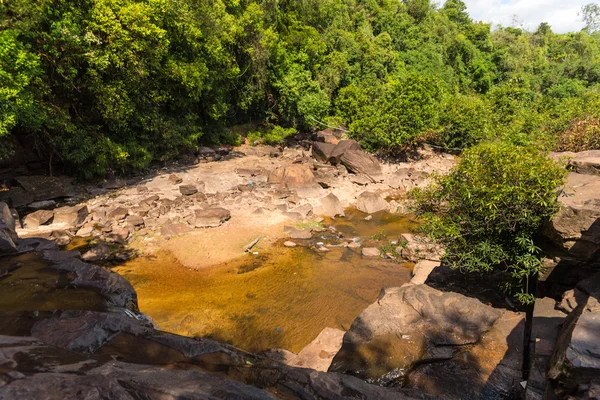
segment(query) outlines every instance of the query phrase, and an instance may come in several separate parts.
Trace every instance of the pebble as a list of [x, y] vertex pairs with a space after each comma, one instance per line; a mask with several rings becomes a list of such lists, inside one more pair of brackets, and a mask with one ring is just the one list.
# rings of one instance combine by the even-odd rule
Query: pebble
[[284, 246], [290, 248], [296, 247], [297, 245], [297, 244], [291, 241], [286, 241], [285, 243], [284, 241]]

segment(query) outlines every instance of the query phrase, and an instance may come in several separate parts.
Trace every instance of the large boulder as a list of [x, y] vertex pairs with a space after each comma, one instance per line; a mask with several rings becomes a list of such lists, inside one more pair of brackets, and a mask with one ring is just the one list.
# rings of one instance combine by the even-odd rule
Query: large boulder
[[321, 191], [321, 187], [317, 181], [311, 167], [307, 164], [292, 164], [279, 167], [271, 172], [268, 177], [268, 183], [273, 184], [278, 184], [294, 190], [300, 195], [308, 194], [309, 195]]
[[341, 163], [342, 156], [347, 152], [354, 150], [361, 151], [361, 147], [359, 143], [353, 140], [341, 140], [334, 148], [331, 152], [328, 160], [331, 164], [336, 165]]
[[332, 152], [336, 146], [332, 144], [315, 142], [312, 145], [312, 154], [314, 158], [318, 161], [323, 163], [327, 163], [330, 157]]
[[421, 389], [425, 392], [446, 399], [475, 399], [480, 398], [509, 399], [518, 398], [524, 334], [524, 315], [492, 308], [475, 299], [454, 293], [445, 293], [424, 285], [409, 285], [402, 288], [385, 288], [377, 301], [359, 315], [345, 335], [341, 349], [334, 359], [329, 371], [346, 373], [365, 379], [369, 382], [387, 385], [402, 384]]
[[375, 193], [367, 191], [365, 191], [358, 196], [356, 204], [356, 208], [360, 211], [369, 214], [375, 213], [381, 211], [388, 209], [388, 204], [382, 197]]
[[23, 176], [15, 178], [17, 182], [28, 194], [32, 196], [34, 201], [39, 201], [72, 196], [76, 193], [72, 184], [72, 178], [66, 177], [34, 176]]
[[556, 350], [551, 361], [548, 377], [555, 382], [559, 398], [580, 398], [584, 399], [596, 398], [585, 392], [592, 388], [600, 386], [600, 273], [585, 280], [576, 286], [579, 294], [576, 306], [566, 319], [557, 341]]
[[16, 251], [16, 245], [18, 238], [15, 229], [15, 221], [11, 212], [7, 204], [0, 201], [0, 255], [4, 253], [10, 253]]
[[366, 176], [374, 183], [382, 181], [382, 172], [380, 162], [374, 157], [361, 150], [348, 150], [340, 158], [341, 163], [350, 171], [354, 173]]
[[208, 209], [203, 209], [195, 210], [195, 226], [198, 228], [214, 227], [218, 227], [231, 218], [231, 214], [229, 210], [222, 208], [210, 208]]

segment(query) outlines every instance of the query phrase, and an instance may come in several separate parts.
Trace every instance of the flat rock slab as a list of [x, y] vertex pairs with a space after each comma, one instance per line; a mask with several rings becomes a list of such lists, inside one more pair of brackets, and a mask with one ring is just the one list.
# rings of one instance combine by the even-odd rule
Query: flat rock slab
[[295, 239], [309, 239], [312, 237], [311, 230], [309, 229], [305, 229], [303, 230], [299, 229], [289, 226], [285, 226], [284, 229], [284, 233], [286, 233], [290, 238]]
[[373, 192], [366, 191], [359, 195], [356, 203], [356, 207], [358, 210], [368, 214], [374, 213], [388, 209], [388, 204], [382, 197], [377, 194]]
[[20, 186], [28, 193], [32, 196], [34, 201], [38, 201], [47, 200], [65, 197], [70, 197], [75, 195], [75, 190], [72, 184], [72, 178], [64, 177], [32, 176], [23, 176], [15, 178], [15, 179]]
[[214, 227], [218, 227], [231, 218], [231, 214], [229, 210], [222, 208], [208, 208], [210, 209], [195, 210], [195, 218], [196, 216], [195, 225], [197, 228]]

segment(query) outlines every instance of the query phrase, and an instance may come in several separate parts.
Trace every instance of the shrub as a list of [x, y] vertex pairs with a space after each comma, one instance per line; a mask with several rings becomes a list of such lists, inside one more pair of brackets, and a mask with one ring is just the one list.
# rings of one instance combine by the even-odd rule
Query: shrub
[[559, 151], [571, 151], [576, 152], [600, 149], [600, 118], [587, 117], [585, 119], [573, 121], [569, 129], [564, 132], [559, 136], [556, 148]]
[[451, 149], [455, 148], [462, 149], [473, 145], [484, 139], [489, 138], [491, 129], [490, 116], [491, 112], [485, 101], [480, 98], [473, 96], [459, 95], [450, 99], [445, 103], [440, 116], [440, 130], [438, 136], [438, 140], [442, 146]]
[[280, 126], [276, 125], [274, 126], [268, 126], [264, 129], [255, 131], [248, 133], [247, 138], [250, 144], [254, 145], [259, 144], [276, 145], [281, 144], [290, 136], [294, 135], [297, 131], [293, 128], [284, 128]]
[[556, 188], [562, 183], [565, 176], [565, 169], [534, 147], [519, 147], [509, 143], [497, 142], [485, 142], [464, 152], [458, 165], [446, 176], [437, 177], [433, 185], [425, 189], [411, 192], [415, 201], [414, 210], [424, 223], [421, 229], [435, 241], [442, 244], [446, 249], [444, 260], [452, 267], [467, 272], [492, 272], [500, 269], [511, 272], [512, 280], [506, 283], [506, 289], [513, 290], [515, 284], [522, 289], [515, 296], [524, 303], [532, 300], [527, 289], [528, 278], [540, 272], [542, 267], [538, 248], [533, 244], [533, 239], [544, 223], [554, 214], [558, 207]]

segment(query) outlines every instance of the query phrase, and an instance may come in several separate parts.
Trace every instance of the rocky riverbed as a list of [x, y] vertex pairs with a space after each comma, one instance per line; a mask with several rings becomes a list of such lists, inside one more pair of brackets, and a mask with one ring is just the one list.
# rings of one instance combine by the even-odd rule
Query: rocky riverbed
[[[564, 207], [546, 231], [547, 272], [538, 285], [540, 298], [533, 313], [531, 330], [527, 327], [524, 314], [497, 300], [491, 307], [483, 296], [463, 288], [438, 261], [441, 251], [406, 231], [380, 230], [381, 212], [404, 213], [403, 194], [412, 187], [427, 184], [429, 173], [444, 173], [455, 163], [452, 157], [425, 151], [417, 161], [396, 164], [381, 162], [364, 152], [351, 141], [340, 141], [332, 135], [321, 135], [326, 143], [313, 143], [312, 150], [247, 147], [232, 149], [202, 149], [195, 164], [171, 167], [127, 181], [109, 180], [93, 186], [74, 186], [67, 178], [19, 177], [10, 182], [0, 196], [10, 204], [0, 203], [0, 320], [0, 398], [168, 398], [199, 398], [401, 399], [405, 398], [506, 399], [518, 398], [525, 388], [528, 398], [547, 398], [553, 393], [570, 398], [593, 398], [599, 391], [598, 327], [597, 258], [600, 242], [597, 238], [600, 153], [571, 154], [569, 182], [560, 192]], [[160, 331], [139, 309], [138, 293], [129, 281], [109, 269], [115, 267], [138, 287], [132, 262], [167, 253], [185, 281], [187, 274], [219, 273], [221, 266], [236, 265], [233, 272], [246, 271], [248, 263], [272, 251], [305, 254], [326, 262], [348, 253], [351, 263], [394, 265], [401, 271], [403, 261], [415, 262], [411, 278], [387, 288], [350, 325], [311, 333], [314, 340], [304, 348], [273, 349], [254, 355], [205, 337], [189, 338]], [[318, 277], [317, 282], [340, 281], [334, 266], [329, 275]], [[156, 275], [167, 288], [168, 270]], [[59, 250], [59, 245], [82, 250]], [[330, 305], [333, 315], [341, 312]], [[348, 211], [349, 205], [361, 211]]]

